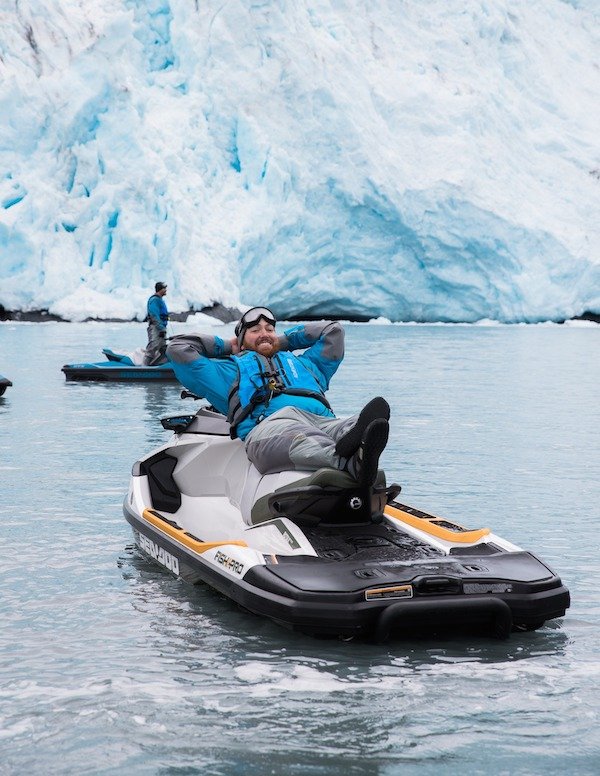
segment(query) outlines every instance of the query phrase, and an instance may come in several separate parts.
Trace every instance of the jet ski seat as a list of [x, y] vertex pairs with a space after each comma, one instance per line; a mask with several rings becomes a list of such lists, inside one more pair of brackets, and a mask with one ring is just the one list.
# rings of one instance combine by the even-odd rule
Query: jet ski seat
[[[173, 514], [182, 507], [182, 494], [186, 499], [223, 497], [231, 504], [231, 508], [240, 510], [244, 524], [257, 525], [279, 517], [286, 517], [302, 525], [332, 526], [366, 524], [382, 521], [384, 507], [400, 490], [399, 486], [386, 487], [385, 473], [379, 470], [374, 486], [361, 485], [345, 471], [327, 468], [313, 472], [290, 470], [262, 475], [246, 457], [243, 443], [229, 437], [229, 425], [224, 417], [213, 409], [204, 407], [193, 415], [182, 415], [161, 419], [163, 427], [184, 435], [182, 442], [137, 464], [136, 471], [148, 475], [152, 502], [155, 508]], [[198, 433], [207, 441], [200, 444], [186, 441]]]
[[[335, 469], [323, 468], [291, 483], [278, 488], [272, 492], [257, 499], [251, 510], [251, 524], [255, 525], [277, 517], [287, 517], [300, 525], [325, 527], [329, 526], [352, 525], [382, 522], [383, 510], [391, 495], [386, 486], [385, 473], [380, 469], [374, 486], [365, 486], [360, 484], [346, 472]], [[400, 491], [399, 486], [392, 486], [393, 497]]]

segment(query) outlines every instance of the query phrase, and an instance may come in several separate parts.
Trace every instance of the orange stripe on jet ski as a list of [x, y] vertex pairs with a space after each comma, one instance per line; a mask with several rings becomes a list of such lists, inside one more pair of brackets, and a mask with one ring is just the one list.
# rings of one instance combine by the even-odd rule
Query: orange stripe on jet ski
[[200, 554], [216, 547], [227, 545], [235, 545], [244, 547], [248, 546], [246, 542], [242, 540], [231, 540], [211, 542], [203, 542], [188, 536], [182, 528], [176, 527], [170, 524], [155, 511], [147, 508], [143, 510], [142, 516], [149, 522], [160, 530], [196, 552]]
[[[450, 521], [432, 516], [429, 518], [421, 518], [389, 505], [384, 508], [384, 514], [443, 540], [453, 543], [473, 543], [478, 541], [490, 533], [490, 528], [485, 528], [472, 530], [468, 530]], [[456, 525], [456, 530], [452, 530], [439, 524], [442, 523]]]

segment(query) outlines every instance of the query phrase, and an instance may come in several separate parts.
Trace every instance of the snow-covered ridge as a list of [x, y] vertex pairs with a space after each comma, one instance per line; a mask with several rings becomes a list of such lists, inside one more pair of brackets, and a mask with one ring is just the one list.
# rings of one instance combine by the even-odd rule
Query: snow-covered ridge
[[10, 310], [46, 309], [67, 319], [142, 317], [154, 280], [168, 281], [170, 309], [269, 303], [280, 316], [331, 315], [429, 321], [515, 321], [562, 320], [589, 311], [600, 313], [600, 77], [597, 2], [549, 0], [371, 0], [280, 0], [276, 2], [236, 0], [4, 0], [0, 13], [0, 304]]

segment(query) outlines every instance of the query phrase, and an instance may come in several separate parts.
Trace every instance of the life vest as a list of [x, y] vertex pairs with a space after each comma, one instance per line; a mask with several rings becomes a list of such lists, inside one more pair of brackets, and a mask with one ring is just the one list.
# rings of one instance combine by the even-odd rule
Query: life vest
[[167, 325], [169, 318], [168, 313], [168, 309], [162, 297], [158, 296], [157, 294], [153, 294], [148, 300], [147, 305], [147, 312], [146, 321], [153, 322], [154, 316], [151, 314], [150, 307], [152, 300], [157, 299], [159, 303], [159, 314], [160, 320], [163, 324]]
[[258, 417], [266, 411], [272, 398], [283, 394], [304, 397], [318, 400], [330, 411], [331, 407], [317, 378], [303, 361], [290, 352], [277, 353], [270, 359], [253, 351], [249, 351], [234, 358], [238, 371], [238, 377], [232, 387], [228, 397], [228, 417], [232, 438], [237, 438], [237, 426], [259, 407], [264, 408]]

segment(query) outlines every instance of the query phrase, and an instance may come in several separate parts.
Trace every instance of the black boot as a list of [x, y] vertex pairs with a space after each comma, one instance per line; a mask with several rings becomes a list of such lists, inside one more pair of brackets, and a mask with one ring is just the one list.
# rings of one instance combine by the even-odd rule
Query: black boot
[[380, 456], [386, 446], [389, 435], [389, 424], [386, 419], [380, 418], [371, 422], [366, 429], [357, 451], [350, 461], [348, 467], [349, 471], [361, 485], [371, 486], [375, 483], [377, 476]]
[[376, 397], [368, 402], [361, 411], [354, 426], [336, 442], [336, 453], [343, 458], [349, 458], [357, 451], [367, 427], [376, 419], [390, 420], [390, 409], [389, 405], [385, 399], [381, 397]]

